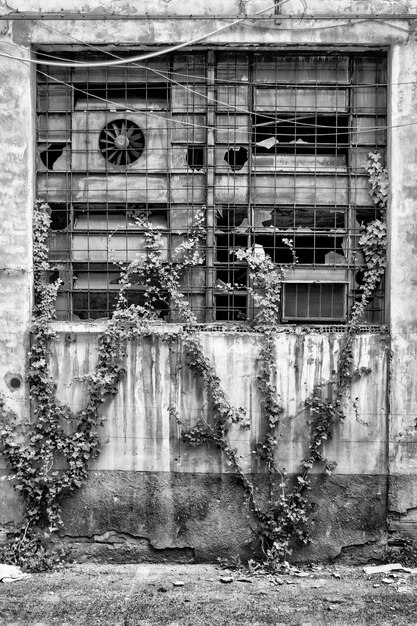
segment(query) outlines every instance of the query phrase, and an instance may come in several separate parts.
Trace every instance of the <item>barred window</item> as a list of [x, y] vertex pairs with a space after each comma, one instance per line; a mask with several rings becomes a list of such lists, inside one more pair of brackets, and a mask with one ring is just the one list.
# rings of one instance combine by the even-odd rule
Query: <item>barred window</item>
[[[235, 253], [241, 248], [270, 256], [275, 264], [288, 264], [293, 256], [284, 240], [291, 239], [299, 262], [284, 279], [281, 303], [281, 322], [344, 322], [355, 300], [360, 298], [364, 261], [358, 247], [361, 226], [380, 216], [369, 194], [364, 162], [375, 148], [384, 155], [386, 143], [386, 58], [383, 52], [292, 53], [279, 51], [231, 52], [209, 50], [205, 52], [164, 55], [143, 64], [132, 63], [98, 68], [45, 68], [37, 70], [37, 175], [38, 197], [48, 202], [52, 210], [51, 261], [62, 282], [57, 301], [57, 319], [94, 319], [110, 316], [116, 304], [121, 264], [129, 262], [144, 248], [144, 230], [133, 216], [142, 215], [161, 233], [164, 260], [170, 260], [173, 250], [188, 238], [195, 214], [204, 207], [207, 234], [203, 265], [187, 270], [180, 285], [200, 322], [252, 320], [256, 314], [247, 266]], [[368, 323], [384, 323], [383, 287], [381, 283], [367, 309]], [[110, 57], [44, 47], [39, 57], [51, 54], [77, 61], [98, 61]], [[140, 304], [143, 293], [139, 284], [130, 289], [128, 301]], [[168, 302], [160, 302], [160, 318], [175, 321]], [[126, 59], [138, 50], [125, 51]]]

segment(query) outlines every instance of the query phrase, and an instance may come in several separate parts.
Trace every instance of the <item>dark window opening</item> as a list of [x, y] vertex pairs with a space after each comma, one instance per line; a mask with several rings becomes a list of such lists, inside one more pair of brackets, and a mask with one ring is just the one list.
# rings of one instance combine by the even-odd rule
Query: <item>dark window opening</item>
[[95, 83], [75, 83], [74, 86], [75, 107], [79, 101], [84, 101], [89, 100], [97, 107], [100, 100], [105, 108], [112, 108], [112, 103], [116, 104], [126, 103], [126, 105], [134, 106], [135, 101], [149, 101], [153, 104], [158, 103], [164, 108], [168, 107], [170, 90], [169, 85], [147, 84], [109, 83], [105, 84]]
[[216, 272], [216, 285], [219, 286], [219, 285], [223, 286], [228, 284], [233, 285], [240, 287], [246, 287], [247, 281], [247, 268], [243, 267], [236, 267], [235, 267], [223, 269], [224, 268], [218, 268]]
[[360, 226], [361, 225], [366, 226], [371, 222], [377, 219], [381, 219], [381, 214], [380, 210], [376, 209], [369, 208], [367, 209], [356, 209], [356, 220]]
[[247, 236], [237, 235], [233, 233], [222, 235], [216, 235], [216, 260], [220, 263], [224, 263], [236, 261], [236, 259], [233, 253], [236, 250], [240, 248], [247, 248], [248, 244], [248, 240]]
[[246, 308], [247, 304], [247, 299], [246, 295], [231, 293], [229, 294], [215, 295], [216, 311], [216, 319], [222, 321], [245, 321], [247, 318]]
[[53, 167], [57, 160], [62, 156], [64, 149], [67, 145], [66, 143], [50, 143], [44, 147], [41, 143], [38, 148], [40, 158], [45, 167], [49, 170], [53, 170]]
[[50, 201], [49, 205], [51, 212], [50, 216], [51, 222], [50, 228], [54, 231], [58, 231], [67, 229], [69, 225], [69, 213], [65, 204], [51, 203]]
[[242, 227], [243, 224], [248, 221], [248, 211], [247, 207], [226, 207], [228, 208], [217, 209], [216, 220], [217, 229], [226, 230]]
[[244, 166], [248, 159], [248, 150], [242, 146], [237, 149], [232, 148], [225, 153], [224, 159], [233, 171], [237, 171], [241, 170]]
[[278, 229], [316, 229], [320, 230], [343, 229], [346, 227], [345, 220], [345, 210], [341, 209], [327, 208], [320, 209], [302, 208], [295, 208], [289, 209], [277, 207], [271, 210], [271, 219], [262, 222], [263, 227], [268, 227], [272, 226]]
[[253, 134], [252, 138], [253, 154], [258, 155], [266, 154], [337, 155], [347, 156], [347, 151], [349, 144], [349, 136], [348, 132], [349, 116], [342, 114], [338, 115], [301, 115], [297, 116], [281, 115], [272, 121], [269, 116], [253, 115]]
[[[368, 323], [377, 324], [384, 324], [384, 318], [385, 309], [384, 300], [384, 279], [382, 279], [373, 294], [365, 309], [366, 319]], [[359, 289], [352, 289], [351, 293], [353, 302], [360, 301], [363, 293], [363, 289], [357, 288]]]
[[187, 164], [190, 169], [194, 171], [201, 171], [204, 166], [204, 148], [199, 146], [191, 146], [187, 148]]

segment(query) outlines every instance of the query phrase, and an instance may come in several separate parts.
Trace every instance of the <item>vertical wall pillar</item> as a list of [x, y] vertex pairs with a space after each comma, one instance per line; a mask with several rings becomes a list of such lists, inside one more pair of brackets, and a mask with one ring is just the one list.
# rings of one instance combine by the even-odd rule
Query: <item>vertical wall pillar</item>
[[389, 446], [390, 475], [389, 496], [390, 526], [394, 540], [397, 536], [417, 539], [417, 431], [415, 427], [417, 419], [417, 217], [417, 44], [413, 37], [407, 44], [393, 46], [391, 61], [391, 121], [392, 125], [390, 159], [392, 197], [388, 231], [390, 238], [388, 267], [390, 275], [389, 299], [392, 340], [392, 353], [390, 387], [390, 413]]
[[[5, 398], [6, 406], [18, 414], [22, 419], [28, 416], [29, 406], [27, 386], [24, 379], [29, 339], [29, 332], [32, 302], [32, 229], [34, 133], [31, 79], [32, 72], [29, 64], [2, 57], [0, 64], [0, 131], [1, 139], [0, 162], [0, 212], [1, 216], [0, 239], [0, 334], [2, 347], [0, 353], [0, 392]], [[0, 481], [0, 527], [16, 516], [17, 500], [8, 481]], [[12, 45], [5, 27], [0, 35], [1, 49], [12, 56], [30, 58], [30, 48]], [[5, 467], [4, 459], [0, 456], [0, 473], [4, 474]]]

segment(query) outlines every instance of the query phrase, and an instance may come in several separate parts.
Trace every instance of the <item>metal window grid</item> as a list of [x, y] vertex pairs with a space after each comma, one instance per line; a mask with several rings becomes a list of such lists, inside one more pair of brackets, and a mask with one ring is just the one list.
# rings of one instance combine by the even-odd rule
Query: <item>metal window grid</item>
[[[132, 64], [97, 69], [49, 67], [38, 71], [37, 113], [38, 117], [37, 154], [38, 196], [49, 203], [53, 212], [50, 255], [55, 275], [64, 281], [57, 298], [58, 319], [91, 319], [110, 316], [116, 303], [120, 268], [143, 251], [145, 233], [133, 216], [144, 216], [161, 235], [164, 259], [169, 260], [177, 246], [187, 239], [196, 211], [204, 207], [207, 233], [203, 264], [186, 272], [181, 285], [200, 323], [250, 321], [256, 314], [255, 302], [248, 296], [249, 273], [235, 253], [238, 248], [269, 255], [277, 265], [291, 262], [291, 253], [283, 239], [292, 239], [299, 263], [287, 276], [292, 285], [331, 284], [335, 287], [315, 290], [336, 301], [302, 318], [318, 322], [334, 318], [320, 311], [337, 310], [336, 320], [344, 319], [356, 299], [360, 298], [364, 261], [358, 249], [360, 226], [379, 216], [368, 191], [368, 180], [362, 164], [374, 148], [386, 155], [386, 54], [379, 51], [323, 53], [319, 51], [303, 52], [209, 50], [162, 56], [144, 65]], [[382, 283], [367, 309], [367, 323], [384, 323], [384, 296]], [[105, 58], [89, 52], [60, 50], [58, 55], [73, 60], [95, 60]], [[302, 302], [287, 303], [306, 289], [287, 288], [286, 303], [295, 310], [302, 309]], [[166, 300], [159, 302], [161, 319], [177, 321]], [[141, 304], [144, 292], [140, 284], [131, 287], [129, 301]], [[127, 57], [137, 50], [125, 51]]]

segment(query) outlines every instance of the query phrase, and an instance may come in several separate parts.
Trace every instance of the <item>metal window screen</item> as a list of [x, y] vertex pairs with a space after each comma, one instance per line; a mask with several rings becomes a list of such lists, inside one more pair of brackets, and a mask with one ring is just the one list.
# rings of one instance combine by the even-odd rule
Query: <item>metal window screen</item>
[[[63, 282], [57, 298], [57, 316], [61, 319], [91, 319], [110, 316], [115, 305], [121, 264], [126, 264], [143, 251], [145, 233], [138, 216], [145, 219], [161, 234], [163, 260], [172, 260], [175, 248], [187, 239], [197, 211], [204, 207], [207, 233], [203, 264], [187, 271], [180, 284], [200, 322], [250, 320], [256, 316], [256, 306], [247, 293], [250, 279], [246, 264], [235, 255], [239, 248], [270, 256], [277, 265], [291, 262], [291, 252], [283, 240], [292, 239], [299, 263], [288, 277], [282, 319], [342, 320], [361, 293], [364, 261], [358, 248], [361, 226], [380, 216], [369, 194], [367, 176], [362, 164], [374, 148], [386, 155], [386, 58], [384, 53], [369, 51], [353, 53], [226, 52], [209, 50], [205, 52], [165, 55], [144, 65], [128, 63], [115, 67], [58, 69], [53, 67], [38, 70], [37, 114], [38, 118], [37, 155], [38, 196], [49, 203], [52, 209], [51, 262]], [[384, 300], [382, 283], [367, 309], [368, 323], [384, 323]], [[39, 55], [56, 54], [77, 61], [102, 60], [106, 57], [95, 54], [44, 47]], [[162, 319], [176, 321], [167, 297], [156, 304]], [[129, 290], [129, 302], [142, 303], [144, 286], [136, 284]], [[331, 311], [326, 310], [325, 300], [331, 302]], [[127, 58], [138, 50], [124, 51]]]
[[302, 321], [306, 320], [317, 321], [344, 321], [346, 314], [346, 284], [330, 283], [317, 284], [309, 283], [287, 283], [284, 285], [283, 300], [283, 319], [294, 321]]

